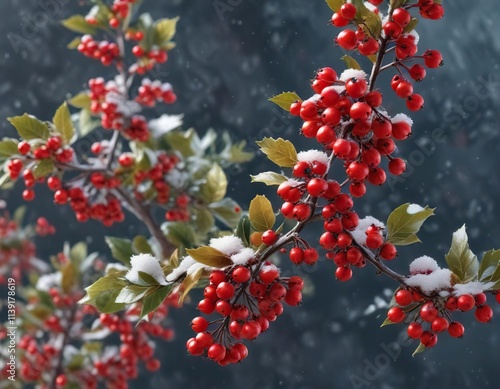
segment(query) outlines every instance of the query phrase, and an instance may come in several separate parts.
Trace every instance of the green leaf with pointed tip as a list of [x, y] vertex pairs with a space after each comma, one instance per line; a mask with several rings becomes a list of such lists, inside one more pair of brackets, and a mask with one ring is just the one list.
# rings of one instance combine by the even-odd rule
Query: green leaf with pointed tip
[[154, 23], [154, 41], [160, 48], [165, 49], [165, 47], [171, 40], [174, 36], [176, 32], [176, 27], [179, 17], [171, 19], [160, 19]]
[[88, 255], [87, 250], [87, 244], [83, 242], [79, 242], [72, 247], [70, 251], [70, 258], [72, 262], [73, 263], [77, 265], [81, 263], [86, 259]]
[[113, 313], [122, 310], [126, 305], [122, 303], [116, 303], [116, 298], [120, 293], [123, 288], [127, 286], [127, 281], [113, 275], [108, 275], [101, 278], [93, 284], [85, 289], [88, 295], [79, 301], [80, 304], [89, 304], [95, 306], [101, 313]]
[[81, 43], [81, 38], [79, 37], [75, 37], [69, 44], [68, 42], [67, 48], [71, 50], [75, 49], [79, 48], [78, 47]]
[[230, 258], [230, 257], [216, 249], [208, 246], [203, 246], [196, 249], [188, 249], [186, 250], [189, 256], [190, 256], [196, 261], [204, 265], [216, 268], [223, 268], [232, 265], [233, 263]]
[[105, 240], [111, 250], [113, 258], [119, 261], [128, 266], [130, 266], [130, 258], [134, 253], [132, 247], [132, 243], [130, 240], [121, 238], [113, 237], [105, 237]]
[[284, 92], [282, 93], [274, 96], [268, 99], [272, 102], [274, 103], [283, 109], [290, 112], [290, 108], [293, 103], [297, 101], [302, 101], [300, 97], [294, 92]]
[[192, 226], [182, 222], [167, 222], [162, 225], [162, 229], [165, 235], [170, 242], [176, 246], [191, 247], [196, 243], [197, 238]]
[[11, 156], [19, 154], [18, 147], [18, 141], [14, 139], [4, 138], [0, 142], [0, 159], [7, 158], [11, 157]]
[[143, 300], [142, 305], [143, 303], [141, 314], [141, 318], [143, 318], [150, 313], [154, 311], [162, 304], [165, 299], [171, 292], [173, 288], [174, 284], [170, 284], [172, 285], [161, 286], [154, 288], [152, 292], [149, 292]]
[[416, 18], [412, 18], [409, 24], [404, 28], [403, 32], [405, 33], [409, 33], [415, 29], [418, 24], [419, 20]]
[[250, 245], [251, 225], [249, 217], [245, 215], [245, 216], [241, 217], [235, 232], [235, 235], [241, 239], [246, 247], [249, 247]]
[[264, 196], [258, 194], [251, 202], [249, 208], [249, 215], [250, 221], [252, 225], [256, 231], [263, 232], [270, 229], [274, 226], [276, 219], [271, 202]]
[[146, 237], [139, 235], [134, 238], [132, 242], [132, 248], [134, 253], [137, 254], [153, 254], [153, 251]]
[[395, 245], [407, 245], [420, 242], [417, 235], [421, 227], [428, 217], [434, 215], [434, 209], [428, 208], [427, 206], [420, 211], [413, 213], [408, 213], [409, 203], [406, 203], [395, 209], [390, 215], [387, 221], [387, 241]]
[[344, 55], [342, 58], [342, 61], [347, 65], [345, 66], [349, 69], [362, 70], [362, 69], [358, 62], [352, 57], [348, 55]]
[[150, 286], [154, 286], [159, 285], [159, 283], [153, 276], [148, 273], [140, 271], [138, 271], [139, 278], [145, 283]]
[[226, 194], [228, 183], [227, 178], [223, 170], [219, 164], [214, 163], [209, 171], [206, 176], [206, 182], [200, 186], [200, 190], [199, 193], [201, 197], [206, 203], [210, 203], [217, 202], [222, 200]]
[[74, 129], [70, 111], [66, 102], [64, 102], [57, 110], [53, 118], [53, 122], [64, 144], [67, 145], [71, 144], [71, 142], [75, 134], [75, 129]]
[[263, 172], [256, 175], [251, 175], [252, 182], [258, 182], [266, 184], [268, 186], [280, 185], [281, 183], [285, 182], [289, 179], [288, 178], [281, 174], [270, 171], [266, 172]]
[[83, 34], [88, 34], [92, 35], [96, 33], [98, 29], [88, 23], [83, 15], [74, 15], [66, 19], [61, 22], [66, 28], [72, 31]]
[[357, 13], [355, 19], [356, 22], [361, 25], [361, 26], [365, 32], [373, 37], [373, 38], [378, 39], [382, 30], [382, 24], [380, 16], [376, 14], [366, 7], [363, 0], [353, 0], [352, 3], [357, 7]]
[[35, 117], [26, 113], [21, 116], [11, 117], [7, 120], [14, 126], [21, 137], [25, 140], [40, 139], [47, 140], [50, 134], [47, 124], [41, 121]]
[[117, 296], [115, 301], [118, 303], [128, 304], [132, 304], [142, 299], [146, 294], [150, 288], [149, 286], [132, 285], [128, 285], [120, 291], [119, 295]]
[[25, 216], [27, 209], [27, 207], [25, 206], [21, 206], [16, 209], [13, 215], [13, 219], [16, 223], [17, 225], [21, 225], [23, 224], [23, 220]]
[[265, 138], [261, 141], [256, 142], [260, 147], [262, 152], [267, 155], [268, 159], [276, 164], [281, 167], [292, 167], [298, 162], [297, 154], [296, 150], [294, 146], [290, 141], [280, 138], [276, 139], [270, 138]]
[[327, 5], [329, 6], [331, 10], [335, 12], [339, 12], [342, 5], [346, 3], [346, 0], [326, 0]]
[[183, 303], [185, 298], [191, 290], [195, 287], [196, 287], [200, 280], [204, 270], [205, 269], [201, 268], [199, 269], [193, 273], [186, 276], [181, 284], [179, 298], [179, 303], [181, 304]]
[[208, 232], [213, 228], [215, 223], [215, 219], [211, 212], [209, 210], [205, 209], [201, 209], [195, 213], [195, 219], [196, 225], [199, 231], [203, 234], [207, 233]]
[[477, 279], [479, 267], [479, 263], [477, 258], [469, 248], [468, 241], [468, 237], [466, 232], [465, 225], [464, 225], [453, 234], [451, 246], [449, 251], [445, 258], [450, 270], [459, 278], [462, 283], [466, 283]]
[[236, 201], [230, 198], [224, 198], [222, 201], [210, 204], [209, 207], [210, 212], [220, 221], [233, 230], [237, 226], [241, 216], [241, 208]]
[[79, 136], [83, 137], [88, 134], [101, 125], [101, 122], [98, 120], [94, 120], [89, 109], [82, 109], [78, 116], [78, 130]]
[[426, 348], [421, 342], [419, 345], [412, 354], [412, 358], [413, 357], [418, 354], [426, 350]]
[[72, 97], [68, 102], [73, 106], [77, 108], [84, 109], [90, 109], [91, 105], [91, 100], [89, 94], [86, 92], [82, 92]]
[[495, 284], [487, 290], [496, 290], [500, 289], [500, 250], [491, 250], [485, 253], [481, 261], [478, 273], [478, 279], [483, 283], [491, 282]]
[[45, 177], [52, 173], [54, 169], [54, 162], [50, 159], [45, 159], [37, 163], [33, 170], [33, 175], [35, 179], [39, 179], [40, 178]]

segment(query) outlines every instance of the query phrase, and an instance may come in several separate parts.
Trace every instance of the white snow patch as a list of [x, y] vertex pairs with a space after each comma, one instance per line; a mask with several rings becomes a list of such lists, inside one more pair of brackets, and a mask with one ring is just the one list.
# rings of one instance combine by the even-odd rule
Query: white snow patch
[[418, 32], [416, 30], [412, 30], [408, 35], [412, 36], [416, 39], [414, 41], [415, 45], [418, 45], [420, 37], [419, 36]]
[[314, 103], [316, 103], [321, 99], [321, 95], [320, 94], [316, 94], [312, 96], [306, 100], [304, 101], [310, 101]]
[[407, 209], [407, 213], [411, 215], [414, 214], [416, 214], [424, 210], [425, 209], [421, 206], [417, 204], [410, 204]]
[[244, 248], [243, 243], [241, 239], [233, 235], [224, 236], [219, 238], [214, 238], [209, 241], [209, 246], [216, 249], [221, 252], [229, 256], [237, 253]]
[[131, 257], [131, 268], [125, 277], [129, 281], [134, 284], [141, 285], [145, 284], [139, 276], [139, 271], [146, 273], [152, 276], [158, 283], [162, 285], [166, 285], [165, 277], [162, 269], [158, 260], [150, 254], [139, 254]]
[[407, 115], [403, 113], [400, 113], [391, 118], [391, 121], [393, 124], [403, 122], [407, 123], [410, 127], [413, 126], [413, 120]]
[[42, 275], [38, 280], [36, 285], [36, 289], [47, 292], [53, 287], [57, 287], [61, 285], [62, 278], [62, 274], [61, 272], [58, 272], [49, 274], [45, 275]]
[[335, 91], [339, 94], [343, 93], [345, 90], [345, 86], [341, 85], [334, 85], [332, 86]]
[[105, 98], [105, 102], [116, 104], [117, 108], [115, 109], [124, 116], [127, 117], [131, 117], [135, 114], [141, 112], [141, 106], [137, 102], [129, 100], [123, 95], [119, 93], [113, 92], [108, 92]]
[[182, 126], [183, 122], [183, 114], [177, 115], [172, 115], [162, 114], [159, 118], [151, 120], [149, 123], [149, 127], [152, 134], [155, 138], [157, 138], [165, 134]]
[[300, 181], [296, 179], [290, 178], [285, 182], [290, 186], [293, 187], [297, 187], [302, 185], [305, 183], [302, 181]]
[[417, 287], [421, 289], [424, 293], [428, 294], [433, 292], [451, 288], [451, 278], [452, 272], [448, 269], [438, 269], [429, 274], [417, 274], [410, 277], [406, 280], [406, 284], [411, 287]]
[[115, 263], [110, 263], [112, 264], [107, 264], [107, 265], [105, 269], [105, 274], [107, 274], [114, 270], [115, 271], [128, 271], [129, 269], [125, 266], [123, 264]]
[[168, 282], [172, 282], [178, 278], [178, 277], [187, 272], [189, 268], [197, 263], [191, 256], [187, 256], [183, 258], [178, 267], [174, 269], [171, 273], [167, 275], [166, 279]]
[[327, 166], [329, 166], [329, 162], [330, 160], [327, 154], [321, 151], [312, 149], [314, 150], [302, 151], [297, 154], [298, 160], [298, 161], [303, 162], [301, 161], [313, 163], [314, 161], [325, 164]]
[[464, 284], [455, 284], [453, 287], [453, 295], [458, 296], [469, 294], [472, 295], [476, 295], [481, 293], [491, 288], [495, 283], [493, 282], [485, 283], [477, 281], [473, 281], [475, 282], [471, 282]]
[[410, 273], [413, 274], [419, 274], [431, 272], [435, 271], [439, 269], [438, 263], [432, 258], [428, 256], [422, 256], [420, 257], [415, 259], [410, 265]]
[[255, 252], [250, 248], [243, 248], [242, 250], [235, 254], [231, 256], [231, 259], [234, 264], [241, 265], [245, 264], [251, 259], [255, 256]]
[[354, 69], [350, 68], [352, 69], [347, 69], [343, 71], [339, 78], [342, 81], [346, 82], [351, 79], [354, 78], [365, 80], [366, 80], [367, 76], [365, 72], [361, 70]]
[[364, 2], [365, 7], [369, 9], [370, 11], [374, 12], [378, 10], [378, 7], [374, 5], [367, 1]]
[[371, 216], [367, 216], [366, 218], [360, 219], [358, 225], [355, 230], [352, 231], [351, 234], [353, 238], [358, 244], [365, 245], [366, 241], [366, 230], [372, 225], [377, 226], [382, 232], [385, 228], [384, 223], [375, 218]]

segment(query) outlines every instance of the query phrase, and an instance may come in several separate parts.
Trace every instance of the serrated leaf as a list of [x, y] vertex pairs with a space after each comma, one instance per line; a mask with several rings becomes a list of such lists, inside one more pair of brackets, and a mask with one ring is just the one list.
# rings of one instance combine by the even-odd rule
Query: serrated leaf
[[67, 44], [67, 48], [71, 50], [78, 48], [81, 42], [81, 38], [79, 37], [75, 37], [71, 42]]
[[297, 101], [302, 101], [300, 97], [294, 92], [284, 92], [282, 93], [274, 96], [268, 99], [272, 102], [274, 103], [283, 109], [290, 112], [290, 108], [291, 104]]
[[127, 286], [127, 281], [124, 280], [113, 275], [109, 275], [99, 279], [93, 284], [85, 289], [88, 295], [78, 302], [84, 304], [89, 304], [95, 306], [101, 313], [113, 313], [123, 309], [126, 305], [122, 303], [116, 303], [116, 298], [120, 293], [123, 288]]
[[179, 19], [178, 17], [171, 19], [161, 19], [155, 22], [154, 25], [155, 38], [154, 39], [156, 44], [161, 48], [171, 40], [174, 36], [176, 32], [176, 26]]
[[45, 177], [52, 173], [54, 169], [54, 164], [53, 160], [49, 159], [45, 159], [37, 163], [33, 169], [33, 175], [35, 179], [39, 179], [40, 178]]
[[260, 147], [262, 152], [267, 155], [268, 159], [276, 164], [281, 167], [292, 167], [298, 162], [297, 154], [296, 150], [294, 146], [290, 141], [280, 138], [276, 139], [270, 138], [265, 138], [261, 141], [256, 142]]
[[105, 240], [111, 250], [113, 258], [119, 261], [128, 266], [130, 266], [130, 258], [134, 253], [132, 247], [132, 243], [130, 240], [121, 238], [113, 237], [105, 237]]
[[459, 278], [462, 283], [466, 283], [477, 279], [479, 267], [479, 263], [477, 258], [469, 248], [468, 241], [468, 237], [466, 233], [465, 225], [464, 225], [453, 234], [451, 246], [449, 251], [445, 258], [450, 270]]
[[116, 298], [115, 302], [129, 305], [136, 302], [142, 299], [146, 294], [150, 287], [148, 286], [133, 285], [129, 285], [122, 289]]
[[71, 114], [69, 110], [68, 106], [65, 101], [57, 110], [53, 118], [53, 122], [64, 144], [67, 145], [71, 144], [71, 142], [74, 136], [75, 132], [71, 118]]
[[270, 171], [266, 172], [263, 172], [256, 175], [251, 175], [252, 182], [258, 182], [266, 184], [268, 186], [279, 185], [284, 182], [288, 180], [288, 178], [281, 174]]
[[342, 58], [342, 61], [347, 65], [345, 66], [349, 69], [362, 70], [362, 69], [358, 62], [352, 57], [348, 55], [344, 55]]
[[252, 225], [256, 231], [263, 232], [270, 229], [274, 226], [276, 219], [271, 202], [264, 196], [258, 194], [251, 202], [249, 208], [249, 218]]
[[80, 15], [74, 15], [66, 19], [61, 22], [66, 28], [72, 31], [83, 34], [88, 34], [92, 35], [97, 32], [97, 28], [91, 25], [86, 21], [84, 16]]
[[170, 293], [172, 290], [174, 285], [172, 284], [170, 285], [158, 287], [146, 296], [143, 300], [143, 304], [141, 313], [141, 317], [143, 318], [150, 313], [154, 311], [162, 304], [165, 299]]
[[4, 138], [0, 143], [0, 158], [8, 158], [14, 155], [15, 155], [19, 154], [18, 147], [18, 141], [14, 139]]
[[86, 92], [82, 92], [72, 97], [68, 102], [73, 106], [77, 108], [84, 109], [90, 109], [91, 105], [91, 100], [89, 94]]
[[11, 117], [7, 120], [14, 126], [21, 137], [25, 140], [40, 139], [47, 140], [49, 136], [49, 129], [46, 123], [43, 122], [31, 115], [25, 113], [21, 116]]
[[241, 239], [246, 247], [249, 247], [250, 245], [251, 225], [249, 217], [245, 215], [245, 216], [241, 217], [235, 232], [235, 235]]
[[426, 350], [426, 348], [421, 342], [419, 345], [412, 354], [412, 358], [413, 357], [418, 354]]
[[204, 270], [203, 268], [200, 268], [193, 273], [186, 276], [180, 286], [179, 303], [181, 304], [183, 303], [185, 298], [192, 289], [197, 285], [200, 280]]
[[410, 214], [407, 211], [410, 204], [406, 203], [395, 209], [390, 215], [387, 221], [387, 241], [395, 245], [400, 245], [402, 246], [420, 242], [419, 238], [416, 236], [425, 220], [434, 214], [434, 209], [429, 208], [426, 206], [422, 211]]
[[346, 3], [346, 0], [326, 0], [327, 5], [329, 6], [331, 10], [335, 12], [339, 12], [342, 5]]
[[232, 265], [233, 263], [230, 258], [230, 257], [216, 249], [208, 246], [203, 246], [196, 249], [186, 249], [188, 255], [198, 262], [204, 265], [216, 268], [223, 268]]
[[209, 208], [213, 215], [220, 221], [233, 230], [237, 226], [241, 216], [241, 208], [235, 200], [228, 198], [222, 199], [222, 201], [210, 204]]
[[134, 238], [132, 242], [132, 249], [135, 254], [153, 254], [153, 251], [146, 237], [139, 235]]
[[415, 29], [418, 24], [419, 20], [416, 18], [412, 18], [409, 23], [404, 29], [403, 32], [405, 33], [409, 33]]
[[209, 171], [206, 176], [206, 182], [200, 186], [200, 189], [199, 193], [201, 197], [205, 202], [210, 203], [217, 202], [222, 200], [226, 194], [227, 188], [228, 183], [227, 178], [223, 170], [219, 164], [214, 163]]

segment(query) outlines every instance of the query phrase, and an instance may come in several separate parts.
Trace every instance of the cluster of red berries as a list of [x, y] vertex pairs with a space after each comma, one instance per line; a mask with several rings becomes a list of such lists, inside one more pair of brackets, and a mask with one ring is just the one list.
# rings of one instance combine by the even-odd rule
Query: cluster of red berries
[[[487, 297], [485, 293], [480, 293], [475, 295], [465, 294], [458, 296], [454, 296], [430, 298], [424, 297], [417, 290], [399, 289], [394, 296], [397, 305], [389, 309], [387, 316], [392, 323], [408, 322], [407, 332], [409, 337], [413, 339], [419, 339], [422, 344], [427, 348], [435, 346], [438, 340], [438, 334], [447, 331], [451, 337], [459, 338], [463, 336], [465, 331], [463, 324], [457, 321], [452, 320], [451, 314], [456, 311], [467, 312], [475, 308], [475, 317], [478, 322], [483, 323], [489, 322], [493, 316], [493, 310], [487, 303]], [[500, 297], [496, 293], [496, 299], [500, 304]]]
[[162, 83], [158, 80], [152, 81], [148, 79], [143, 79], [141, 85], [138, 90], [138, 95], [135, 100], [142, 105], [149, 107], [154, 107], [157, 101], [162, 101], [167, 104], [171, 104], [175, 102], [177, 98], [174, 92], [170, 83]]
[[[199, 302], [198, 308], [202, 313], [209, 315], [215, 312], [223, 317], [210, 322], [202, 316], [194, 318], [191, 324], [192, 329], [197, 333], [196, 337], [190, 338], [186, 344], [188, 352], [192, 355], [205, 356], [223, 366], [243, 360], [248, 354], [248, 350], [241, 340], [252, 340], [268, 329], [269, 323], [275, 321], [283, 312], [283, 302], [293, 306], [300, 305], [302, 297], [303, 280], [297, 276], [289, 278], [281, 278], [278, 270], [274, 265], [266, 264], [259, 268], [254, 269], [250, 264], [234, 266], [225, 271], [221, 270], [214, 270], [210, 276], [210, 283], [204, 290], [204, 299]], [[212, 331], [209, 327], [216, 327]]]
[[92, 58], [98, 60], [105, 66], [109, 66], [116, 60], [120, 58], [120, 48], [116, 43], [107, 41], [97, 41], [90, 35], [85, 35], [81, 37], [81, 42], [77, 48], [79, 52], [87, 57]]
[[54, 226], [50, 224], [48, 220], [47, 219], [43, 217], [39, 217], [36, 222], [35, 229], [36, 234], [42, 237], [55, 234], [56, 231]]

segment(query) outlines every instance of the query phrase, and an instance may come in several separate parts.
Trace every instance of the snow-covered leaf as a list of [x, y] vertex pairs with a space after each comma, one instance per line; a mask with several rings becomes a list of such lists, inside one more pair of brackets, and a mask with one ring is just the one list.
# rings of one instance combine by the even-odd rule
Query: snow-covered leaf
[[468, 237], [466, 232], [465, 225], [464, 225], [453, 234], [451, 246], [449, 251], [445, 258], [450, 270], [459, 278], [462, 283], [466, 283], [477, 279], [479, 267], [479, 262], [477, 258], [469, 248], [468, 241]]
[[388, 218], [387, 223], [387, 241], [395, 245], [407, 245], [420, 242], [417, 234], [423, 224], [430, 216], [434, 215], [433, 209], [427, 207], [423, 208], [406, 203], [400, 206], [393, 211]]

